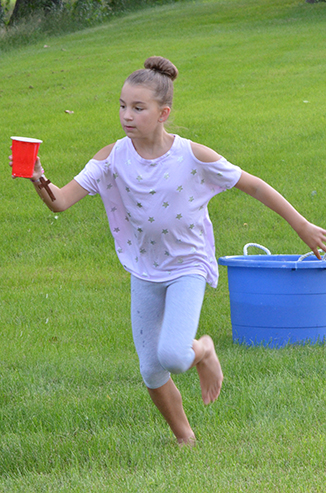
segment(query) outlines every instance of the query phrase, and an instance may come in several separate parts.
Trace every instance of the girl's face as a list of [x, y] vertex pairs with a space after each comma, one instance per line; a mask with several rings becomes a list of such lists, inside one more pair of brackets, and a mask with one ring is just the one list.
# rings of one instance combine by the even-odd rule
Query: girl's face
[[[120, 99], [120, 122], [127, 136], [131, 138], [149, 138], [155, 135], [159, 127], [163, 127], [162, 122], [166, 120], [168, 115], [166, 116], [167, 108], [161, 108], [158, 103], [154, 98], [153, 91], [147, 87], [142, 85], [134, 85], [127, 83], [125, 83], [122, 89]], [[168, 107], [168, 114], [170, 111]]]

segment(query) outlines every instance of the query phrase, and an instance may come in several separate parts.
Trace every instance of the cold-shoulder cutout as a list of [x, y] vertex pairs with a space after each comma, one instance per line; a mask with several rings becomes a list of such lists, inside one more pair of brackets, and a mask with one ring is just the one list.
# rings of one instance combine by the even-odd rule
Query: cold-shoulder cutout
[[97, 160], [98, 161], [105, 161], [109, 156], [112, 151], [113, 147], [114, 147], [115, 143], [113, 143], [111, 144], [106, 146], [100, 150], [94, 155], [93, 159]]
[[213, 150], [201, 144], [191, 142], [191, 148], [195, 158], [202, 162], [206, 163], [215, 162], [222, 158], [221, 157], [221, 156]]

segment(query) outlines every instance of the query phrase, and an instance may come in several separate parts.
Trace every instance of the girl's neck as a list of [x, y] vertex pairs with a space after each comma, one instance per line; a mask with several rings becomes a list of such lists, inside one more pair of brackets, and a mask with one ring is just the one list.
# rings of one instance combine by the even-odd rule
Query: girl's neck
[[148, 139], [132, 139], [132, 143], [136, 151], [142, 158], [151, 160], [152, 159], [156, 159], [162, 156], [168, 152], [171, 148], [173, 144], [174, 140], [174, 135], [168, 133], [164, 131], [160, 138], [156, 138], [152, 140]]

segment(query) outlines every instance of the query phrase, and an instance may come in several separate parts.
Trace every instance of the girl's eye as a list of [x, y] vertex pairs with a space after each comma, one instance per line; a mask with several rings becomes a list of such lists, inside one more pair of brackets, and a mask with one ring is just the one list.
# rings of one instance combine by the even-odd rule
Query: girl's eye
[[134, 108], [136, 109], [136, 111], [140, 112], [141, 110], [142, 112], [143, 108], [138, 107]]

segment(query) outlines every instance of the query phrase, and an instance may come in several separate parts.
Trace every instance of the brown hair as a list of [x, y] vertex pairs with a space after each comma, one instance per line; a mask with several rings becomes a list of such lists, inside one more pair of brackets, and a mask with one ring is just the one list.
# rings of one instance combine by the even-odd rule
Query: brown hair
[[141, 69], [134, 72], [127, 78], [125, 82], [134, 85], [144, 85], [153, 90], [155, 98], [161, 106], [167, 106], [172, 107], [173, 93], [173, 81], [177, 78], [178, 72], [177, 68], [169, 60], [159, 56], [151, 56], [144, 63], [144, 69]]

